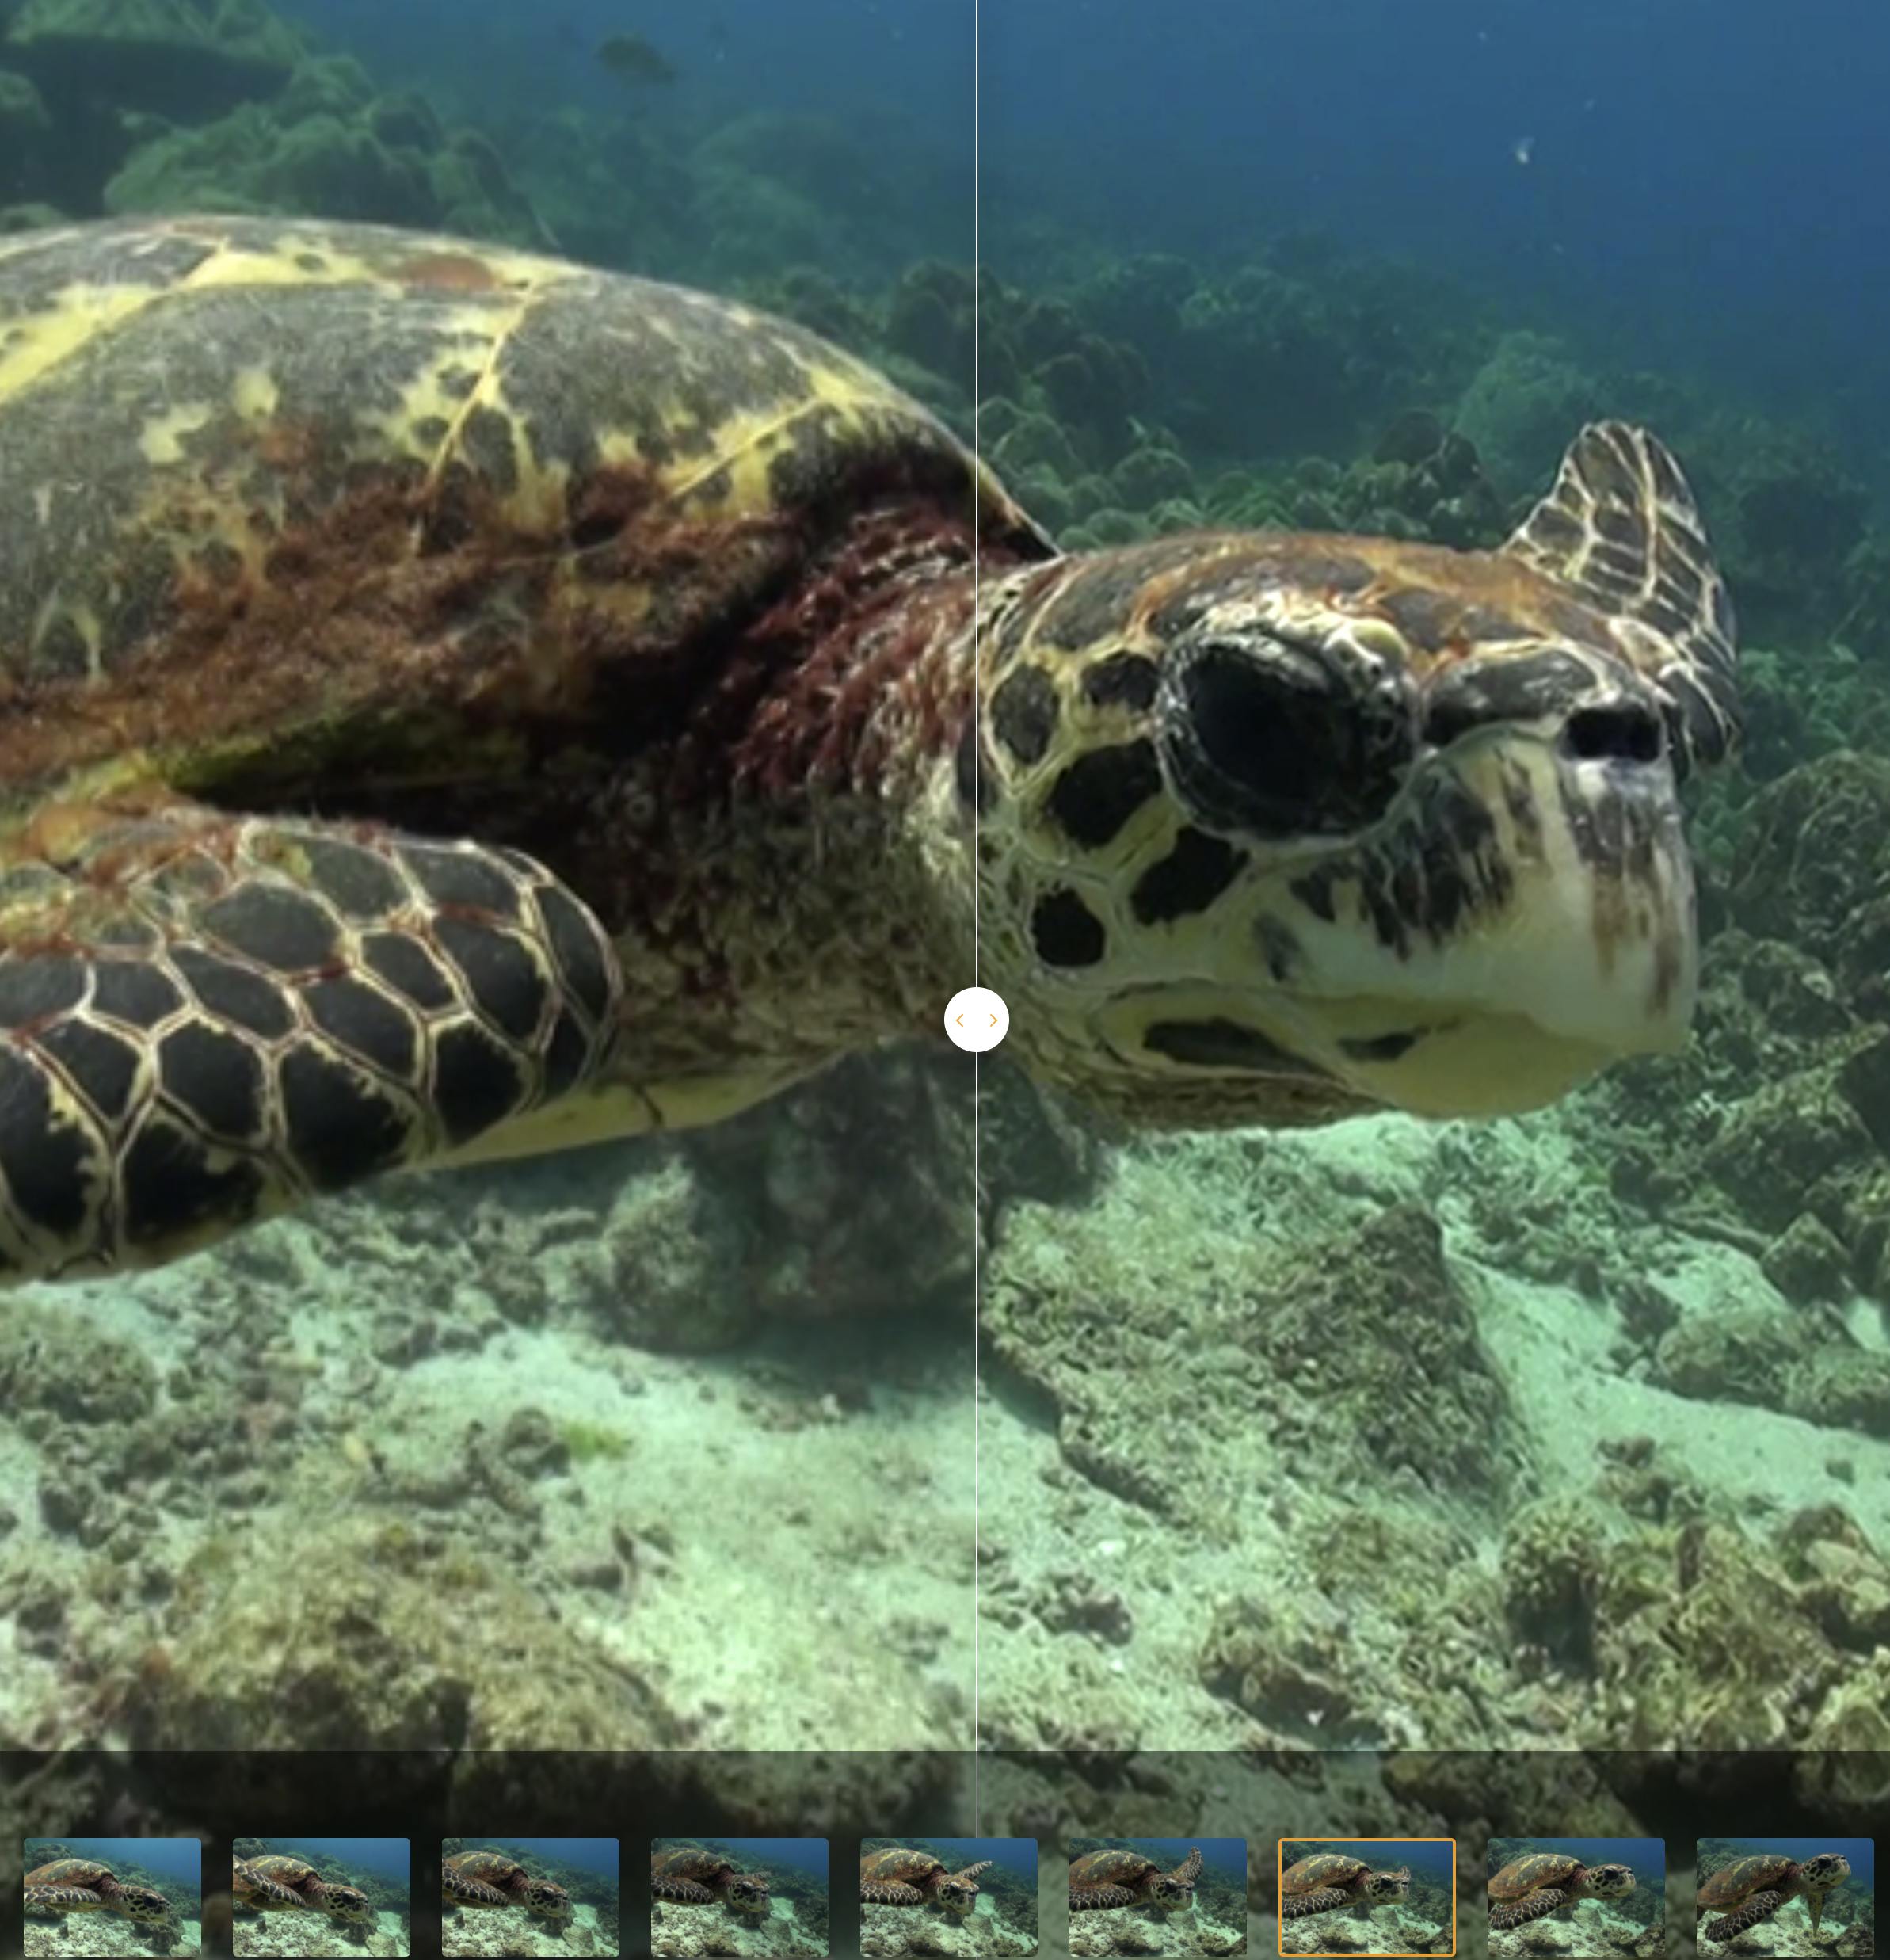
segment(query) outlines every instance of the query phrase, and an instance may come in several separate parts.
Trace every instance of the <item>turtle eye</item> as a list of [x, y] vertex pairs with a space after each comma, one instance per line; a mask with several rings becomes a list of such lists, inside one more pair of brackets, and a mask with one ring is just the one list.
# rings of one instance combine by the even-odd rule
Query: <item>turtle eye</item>
[[1417, 751], [1418, 730], [1407, 682], [1393, 669], [1255, 632], [1206, 637], [1172, 648], [1159, 692], [1160, 750], [1172, 784], [1198, 820], [1210, 828], [1269, 838], [1348, 833], [1371, 824], [1389, 806]]

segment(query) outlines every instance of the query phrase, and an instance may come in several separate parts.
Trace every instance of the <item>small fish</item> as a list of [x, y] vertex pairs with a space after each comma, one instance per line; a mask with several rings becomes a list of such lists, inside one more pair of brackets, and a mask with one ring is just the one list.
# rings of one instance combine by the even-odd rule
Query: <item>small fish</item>
[[619, 81], [631, 86], [668, 86], [678, 80], [678, 71], [646, 38], [636, 34], [615, 34], [607, 38], [598, 47], [595, 53], [599, 64]]
[[1518, 166], [1527, 166], [1532, 162], [1536, 139], [1531, 135], [1526, 135], [1517, 139], [1513, 147], [1512, 152], [1515, 160]]

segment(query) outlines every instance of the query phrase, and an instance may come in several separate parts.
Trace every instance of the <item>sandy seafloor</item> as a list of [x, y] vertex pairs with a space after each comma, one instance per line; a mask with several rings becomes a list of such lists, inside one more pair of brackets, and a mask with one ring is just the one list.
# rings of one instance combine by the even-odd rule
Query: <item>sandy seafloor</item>
[[558, 1924], [517, 1909], [496, 1909], [476, 1912], [451, 1909], [443, 1915], [442, 1951], [448, 1956], [557, 1954], [599, 1956], [600, 1960], [614, 1960], [620, 1948], [615, 1915], [607, 1922], [595, 1904], [577, 1903], [568, 1920]]
[[119, 1915], [102, 1912], [64, 1914], [57, 1920], [37, 1916], [25, 1920], [23, 1950], [29, 1960], [39, 1957], [109, 1956], [175, 1956], [197, 1954], [202, 1944], [202, 1922], [196, 1917], [176, 1916], [166, 1928], [151, 1928], [137, 1925]]
[[1013, 1923], [1000, 1911], [998, 1900], [981, 1892], [968, 1913], [958, 1914], [932, 1906], [905, 1907], [861, 1904], [859, 1950], [865, 1960], [888, 1960], [905, 1954], [947, 1954], [962, 1957], [1034, 1954], [1040, 1950], [1038, 1935]]
[[1347, 1909], [1288, 1922], [1281, 1927], [1278, 1950], [1288, 1954], [1341, 1954], [1361, 1956], [1449, 1952], [1451, 1943], [1451, 1926], [1407, 1904], [1390, 1904], [1366, 1909]]
[[1248, 1950], [1245, 1911], [1237, 1921], [1206, 1911], [1198, 1901], [1191, 1908], [1174, 1912], [1142, 1906], [1086, 1911], [1069, 1915], [1068, 1950], [1073, 1960], [1086, 1960], [1086, 1957], [1119, 1954], [1179, 1956], [1243, 1954]]
[[1486, 1950], [1490, 1960], [1661, 1960], [1667, 1950], [1664, 1924], [1648, 1924], [1617, 1909], [1610, 1901], [1590, 1898], [1522, 1927], [1500, 1929], [1485, 1928]]
[[[1530, 1649], [1507, 1619], [1560, 1583], [1604, 1588], [1629, 1558], [1667, 1562], [1682, 1526], [1733, 1611], [1822, 1517], [1830, 1582], [1866, 1594], [1883, 1562], [1838, 1520], [1879, 1532], [1890, 1514], [1890, 1439], [1760, 1407], [1675, 1390], [1609, 1287], [1623, 1267], [1657, 1283], [1663, 1311], [1710, 1339], [1728, 1316], [1791, 1314], [1749, 1250], [1606, 1213], [1602, 1147], [1552, 1116], [1465, 1128], [1381, 1118], [1308, 1134], [1190, 1140], [1137, 1151], [1081, 1205], [1014, 1207], [988, 1258], [974, 1495], [970, 1303], [762, 1334], [726, 1354], [654, 1353], [626, 1338], [623, 1246], [678, 1264], [684, 1295], [715, 1276], [673, 1221], [676, 1172], [636, 1150], [587, 1153], [497, 1182], [440, 1176], [259, 1230], [208, 1259], [109, 1287], [21, 1295], [7, 1340], [45, 1365], [26, 1385], [41, 1405], [0, 1442], [0, 1485], [36, 1493], [0, 1545], [14, 1611], [44, 1631], [17, 1642], [4, 1725], [23, 1737], [59, 1734], [74, 1656], [109, 1674], [161, 1660], [140, 1710], [153, 1741], [205, 1742], [205, 1701], [267, 1744], [399, 1733], [434, 1673], [471, 1672], [489, 1692], [474, 1718], [484, 1741], [530, 1746], [660, 1733], [699, 1748], [947, 1748], [970, 1741], [972, 1633], [981, 1634], [981, 1736], [987, 1744], [1207, 1750], [1255, 1741], [1484, 1747], [1569, 1741], [1572, 1711], [1606, 1709], [1588, 1676], [1627, 1661]], [[1716, 1683], [1735, 1718], [1764, 1725], [1766, 1640], [1800, 1638], [1768, 1609], [1752, 1630], [1754, 1684]], [[329, 1698], [314, 1728], [288, 1725], [278, 1685], [284, 1642]], [[407, 1674], [354, 1666], [343, 1627], [365, 1615], [407, 1656]], [[1649, 1723], [1698, 1706], [1683, 1672], [1631, 1684]], [[478, 1642], [536, 1659], [504, 1675], [529, 1691], [516, 1708], [494, 1693]], [[1881, 1319], [1860, 1300], [1846, 1321], [1863, 1349], [1882, 1344]], [[1559, 1578], [1552, 1564], [1589, 1538], [1592, 1569]], [[1416, 1304], [1401, 1320], [1370, 1303], [1385, 1285]], [[254, 1555], [288, 1533], [303, 1554], [287, 1564]], [[1320, 1309], [1318, 1291], [1351, 1260], [1359, 1272]], [[1765, 1581], [1790, 1611], [1801, 1574]]]
[[1816, 1933], [1802, 1900], [1789, 1901], [1778, 1913], [1724, 1944], [1700, 1943], [1701, 1955], [1728, 1954], [1743, 1960], [1869, 1960], [1876, 1950], [1873, 1921], [1846, 1910], [1842, 1897], [1828, 1901]]
[[735, 1911], [721, 1904], [705, 1906], [652, 1901], [652, 1950], [665, 1960], [696, 1960], [696, 1956], [718, 1955], [756, 1956], [758, 1960], [825, 1960], [829, 1947], [798, 1915], [789, 1897], [772, 1897], [766, 1914]]
[[330, 1914], [312, 1909], [299, 1912], [290, 1909], [258, 1914], [238, 1911], [234, 1916], [234, 1951], [238, 1960], [250, 1955], [313, 1956], [338, 1955], [385, 1956], [387, 1960], [404, 1960], [412, 1950], [409, 1916], [383, 1908], [376, 1912], [372, 1925], [338, 1920]]

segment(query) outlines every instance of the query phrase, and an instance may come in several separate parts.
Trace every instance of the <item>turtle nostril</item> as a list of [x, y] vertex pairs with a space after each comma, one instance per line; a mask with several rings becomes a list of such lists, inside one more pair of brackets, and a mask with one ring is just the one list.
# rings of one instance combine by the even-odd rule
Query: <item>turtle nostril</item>
[[1663, 721], [1652, 706], [1623, 700], [1591, 704], [1572, 713], [1564, 727], [1562, 742], [1565, 753], [1585, 761], [1610, 760], [1645, 764], [1659, 761], [1666, 750]]

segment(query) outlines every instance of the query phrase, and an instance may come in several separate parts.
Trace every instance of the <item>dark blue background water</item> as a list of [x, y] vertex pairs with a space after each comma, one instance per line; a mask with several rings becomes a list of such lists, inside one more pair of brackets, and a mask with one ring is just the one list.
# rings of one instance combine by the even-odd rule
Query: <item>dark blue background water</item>
[[1868, 1889], [1874, 1885], [1874, 1855], [1873, 1841], [1867, 1839], [1835, 1838], [1739, 1838], [1724, 1840], [1736, 1846], [1742, 1854], [1775, 1851], [1799, 1860], [1821, 1851], [1838, 1851], [1845, 1856], [1850, 1863], [1852, 1882]]
[[269, 1841], [306, 1857], [338, 1859], [352, 1870], [371, 1872], [405, 1889], [410, 1888], [412, 1863], [410, 1841], [403, 1838], [370, 1837], [272, 1837]]
[[1171, 1868], [1179, 1864], [1192, 1849], [1199, 1848], [1206, 1869], [1222, 1878], [1244, 1887], [1247, 1869], [1247, 1850], [1245, 1840], [1237, 1838], [1184, 1837], [1160, 1839], [1137, 1838], [1128, 1841]]
[[1232, 248], [1299, 226], [1485, 276], [1565, 318], [1591, 322], [1642, 360], [1720, 362], [1748, 381], [1804, 396], [1827, 391], [1835, 370], [1869, 381], [1878, 429], [1884, 427], [1890, 294], [1890, 203], [1875, 189], [1890, 173], [1890, 11], [1872, 0], [1822, 0], [1814, 12], [1761, 0], [1591, 0], [1575, 9], [1513, 0], [1275, 0], [1237, 8], [1210, 0], [986, 0], [983, 16], [983, 146], [989, 189], [1004, 201], [1084, 200], [1121, 236], [1192, 254]]
[[[1578, 8], [1504, 0], [556, 0], [525, 10], [507, 0], [291, 0], [296, 17], [475, 119], [570, 103], [695, 128], [760, 109], [829, 114], [888, 148], [932, 151], [969, 186], [976, 11], [985, 254], [1000, 270], [1032, 266], [1037, 219], [1060, 213], [1121, 250], [1156, 247], [1209, 260], [1309, 230], [1369, 254], [1392, 250], [1488, 282], [1517, 323], [1575, 331], [1620, 364], [1690, 369], [1828, 421], [1881, 481], [1890, 427], [1890, 11], [1877, 0], [1820, 0], [1814, 14], [1770, 0], [1587, 0]], [[673, 88], [624, 90], [594, 59], [598, 40], [629, 30], [646, 36], [679, 71]], [[913, 206], [912, 252], [966, 253], [965, 233], [934, 197]]]
[[151, 1837], [66, 1837], [54, 1840], [26, 1840], [27, 1869], [46, 1861], [43, 1853], [36, 1858], [34, 1848], [55, 1841], [69, 1848], [73, 1855], [92, 1859], [112, 1867], [135, 1863], [151, 1873], [189, 1886], [200, 1886], [201, 1848], [198, 1840]]
[[[1347, 1840], [1322, 1839], [1315, 1840], [1320, 1851], [1335, 1851], [1362, 1859], [1375, 1869], [1394, 1870], [1408, 1866], [1414, 1877], [1422, 1877], [1447, 1887], [1451, 1883], [1454, 1869], [1454, 1850], [1450, 1840]], [[1297, 1848], [1294, 1841], [1288, 1840], [1284, 1855], [1289, 1865], [1306, 1853]]]
[[825, 1839], [794, 1837], [715, 1838], [714, 1844], [726, 1845], [746, 1859], [807, 1872], [824, 1882], [828, 1869], [828, 1847]]
[[[613, 1837], [522, 1837], [509, 1836], [490, 1840], [495, 1844], [510, 1848], [516, 1853], [534, 1854], [559, 1860], [584, 1870], [600, 1873], [615, 1881], [619, 1870], [619, 1842]], [[468, 1845], [486, 1841], [467, 1839]]]
[[929, 1837], [919, 1840], [958, 1867], [985, 1859], [1030, 1882], [1034, 1883], [1037, 1867], [1037, 1848], [1035, 1840], [1012, 1838]]

